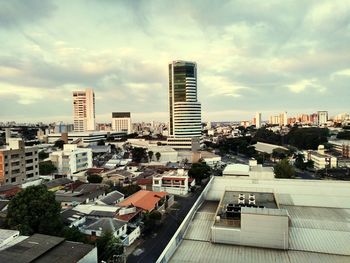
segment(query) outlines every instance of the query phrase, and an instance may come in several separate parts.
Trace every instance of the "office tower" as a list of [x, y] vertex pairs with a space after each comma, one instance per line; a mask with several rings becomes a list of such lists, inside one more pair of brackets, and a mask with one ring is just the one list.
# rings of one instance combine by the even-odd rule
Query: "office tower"
[[[187, 145], [189, 141], [198, 143], [197, 148], [199, 148], [199, 143], [201, 136], [201, 105], [197, 99], [197, 66], [195, 62], [181, 61], [174, 61], [169, 64], [169, 116], [170, 114], [169, 134], [172, 138], [172, 142], [177, 143], [180, 147], [182, 137]], [[188, 146], [184, 147], [188, 149]], [[193, 146], [191, 150], [194, 150]]]
[[127, 132], [127, 134], [128, 134], [132, 133], [132, 129], [131, 116], [130, 112], [113, 112], [112, 115], [112, 130], [114, 131], [123, 132]]
[[322, 125], [326, 123], [328, 120], [328, 111], [318, 111], [317, 114], [318, 118], [317, 116], [317, 123], [318, 125]]
[[261, 113], [257, 112], [256, 115], [255, 120], [255, 124], [257, 129], [260, 128], [261, 128]]
[[74, 126], [74, 131], [78, 132], [91, 131], [95, 131], [95, 97], [93, 89], [87, 89], [84, 91], [73, 91], [73, 104]]

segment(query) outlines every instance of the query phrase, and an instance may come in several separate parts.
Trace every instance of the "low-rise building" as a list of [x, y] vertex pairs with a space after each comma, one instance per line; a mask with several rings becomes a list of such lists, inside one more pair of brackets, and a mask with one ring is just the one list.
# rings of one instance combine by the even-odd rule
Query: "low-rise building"
[[176, 169], [178, 170], [173, 170], [165, 172], [161, 174], [154, 175], [153, 178], [152, 187], [153, 191], [158, 192], [162, 191], [171, 194], [180, 195], [184, 195], [188, 194], [191, 188], [195, 185], [195, 181], [193, 178], [189, 178], [188, 173], [189, 172], [182, 169]]
[[[111, 137], [114, 138], [120, 138], [125, 137], [126, 133], [124, 132], [115, 132], [99, 131], [96, 131], [92, 132], [68, 132], [68, 134], [66, 134], [68, 142], [70, 143], [75, 141], [79, 141], [84, 145], [96, 145], [99, 141], [104, 140]], [[52, 134], [48, 134], [48, 143], [54, 143], [58, 140], [62, 140], [62, 134], [60, 133], [50, 133]]]
[[328, 142], [332, 145], [333, 151], [334, 149], [337, 153], [341, 154], [342, 157], [346, 158], [350, 158], [350, 140], [331, 140]]
[[36, 262], [40, 263], [49, 262], [82, 263], [97, 263], [97, 248], [92, 245], [75, 242], [67, 241], [64, 238], [39, 234], [35, 234], [29, 237], [25, 237], [19, 242], [11, 245], [0, 251], [0, 262], [23, 263], [27, 263]]
[[317, 151], [311, 150], [306, 151], [305, 150], [304, 155], [308, 161], [309, 160], [313, 161], [314, 165], [314, 169], [318, 170], [328, 168], [335, 168], [338, 166], [337, 163], [337, 157], [331, 155], [326, 153], [323, 145], [320, 145]]
[[61, 203], [62, 208], [63, 207], [67, 207], [74, 206], [80, 204], [85, 204], [97, 201], [98, 200], [105, 196], [106, 188], [106, 186], [102, 184], [83, 184], [73, 190], [68, 189], [62, 190], [55, 192], [56, 201]]
[[243, 164], [230, 164], [226, 166], [223, 172], [223, 176], [227, 176], [240, 178], [255, 179], [274, 179], [274, 175], [273, 168], [271, 167], [265, 167], [260, 164], [259, 163], [258, 165], [256, 160], [249, 160], [249, 165]]
[[109, 193], [104, 197], [97, 201], [98, 204], [107, 205], [114, 205], [124, 200], [124, 194], [120, 193], [120, 192], [115, 190], [115, 191]]
[[120, 206], [118, 207], [134, 207], [142, 209], [145, 212], [150, 212], [154, 210], [165, 210], [166, 206], [170, 206], [167, 201], [169, 200], [169, 194], [165, 192], [156, 192], [144, 190], [140, 190], [116, 205]]
[[84, 171], [92, 167], [92, 153], [91, 149], [85, 148], [78, 148], [78, 146], [74, 144], [65, 144], [63, 150], [54, 152], [50, 154], [50, 158], [52, 162], [57, 168], [59, 174], [65, 175], [73, 179], [74, 174]]
[[3, 148], [0, 148], [0, 185], [5, 184], [20, 184], [24, 183], [27, 179], [35, 179], [39, 178], [39, 166], [38, 147], [26, 147], [24, 142], [22, 139], [14, 138], [8, 138], [8, 145]]

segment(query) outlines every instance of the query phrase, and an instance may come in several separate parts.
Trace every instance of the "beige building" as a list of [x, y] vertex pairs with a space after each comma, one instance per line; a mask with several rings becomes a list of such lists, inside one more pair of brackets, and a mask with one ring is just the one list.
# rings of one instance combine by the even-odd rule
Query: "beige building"
[[326, 153], [323, 145], [320, 145], [317, 151], [310, 150], [306, 151], [305, 152], [304, 154], [307, 160], [312, 160], [314, 163], [314, 167], [316, 170], [328, 168], [336, 168], [337, 166], [337, 157], [330, 155]]
[[5, 184], [19, 184], [23, 183], [28, 179], [36, 178], [39, 177], [39, 168], [38, 147], [25, 147], [24, 141], [20, 139], [16, 138], [8, 138], [8, 145], [4, 148], [0, 149], [0, 185]]
[[84, 91], [73, 91], [73, 111], [74, 127], [74, 131], [79, 132], [90, 131], [94, 131], [96, 127], [95, 122], [95, 97], [93, 89], [87, 89]]
[[112, 115], [112, 130], [114, 131], [123, 132], [127, 132], [127, 134], [133, 133], [132, 132], [131, 116], [130, 112], [113, 112]]

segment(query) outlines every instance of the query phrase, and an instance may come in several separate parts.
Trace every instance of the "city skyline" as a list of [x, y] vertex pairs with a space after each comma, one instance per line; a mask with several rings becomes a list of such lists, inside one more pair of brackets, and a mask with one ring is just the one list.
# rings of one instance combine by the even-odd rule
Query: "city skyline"
[[167, 93], [168, 89], [168, 63], [173, 60], [183, 60], [196, 61], [198, 66], [198, 99], [202, 104], [202, 121], [212, 121], [251, 120], [257, 111], [262, 113], [262, 120], [267, 120], [269, 115], [284, 111], [291, 115], [328, 110], [330, 116], [349, 111], [348, 106], [350, 70], [348, 63], [350, 51], [349, 19], [350, 4], [343, 1], [334, 1], [299, 3], [290, 2], [278, 3], [227, 1], [217, 4], [207, 1], [181, 1], [174, 3], [167, 1], [136, 2], [77, 1], [73, 3], [53, 1], [1, 1], [0, 6], [0, 39], [3, 47], [0, 53], [0, 103], [2, 110], [0, 117], [1, 121], [31, 122], [42, 121], [46, 122], [59, 121], [73, 122], [71, 91], [92, 88], [96, 95], [96, 122], [109, 122], [111, 112], [120, 111], [132, 112], [134, 121], [168, 121]]

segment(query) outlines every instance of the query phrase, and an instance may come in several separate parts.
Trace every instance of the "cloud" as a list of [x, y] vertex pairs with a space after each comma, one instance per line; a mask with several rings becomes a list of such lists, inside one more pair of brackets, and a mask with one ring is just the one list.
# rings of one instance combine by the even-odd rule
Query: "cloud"
[[3, 0], [5, 1], [0, 1], [0, 28], [15, 28], [20, 26], [24, 26], [28, 23], [34, 23], [40, 21], [41, 19], [48, 18], [52, 15], [56, 8], [51, 0], [40, 1], [42, 0], [29, 0], [31, 1], [23, 0], [13, 0], [9, 1]]
[[[156, 112], [163, 113], [167, 111], [168, 68], [167, 63], [172, 60], [180, 59], [197, 61], [198, 67], [198, 93], [204, 112], [218, 112], [213, 118], [221, 113], [221, 119], [239, 118], [239, 113], [246, 118], [249, 111], [279, 111], [291, 108], [305, 109], [326, 107], [330, 110], [349, 107], [345, 98], [350, 96], [347, 79], [350, 56], [350, 19], [349, 4], [345, 1], [308, 1], [304, 3], [293, 1], [223, 1], [215, 5], [211, 0], [175, 1], [139, 1], [135, 4], [124, 1], [99, 1], [95, 0], [70, 2], [62, 1], [0, 1], [0, 82], [1, 106], [6, 105], [6, 116], [33, 116], [46, 118], [67, 115], [67, 119], [71, 119], [71, 91], [75, 89], [94, 88], [97, 100], [96, 108], [98, 116], [109, 116], [109, 112], [121, 110], [144, 113], [143, 117]], [[330, 94], [343, 94], [336, 100], [329, 100]], [[232, 115], [231, 109], [240, 110], [238, 115]]]
[[309, 89], [313, 89], [315, 91], [321, 92], [325, 92], [326, 88], [323, 86], [319, 84], [318, 84], [316, 79], [305, 79], [307, 80], [302, 80], [292, 84], [288, 85], [287, 86], [291, 92], [296, 93], [300, 93]]

